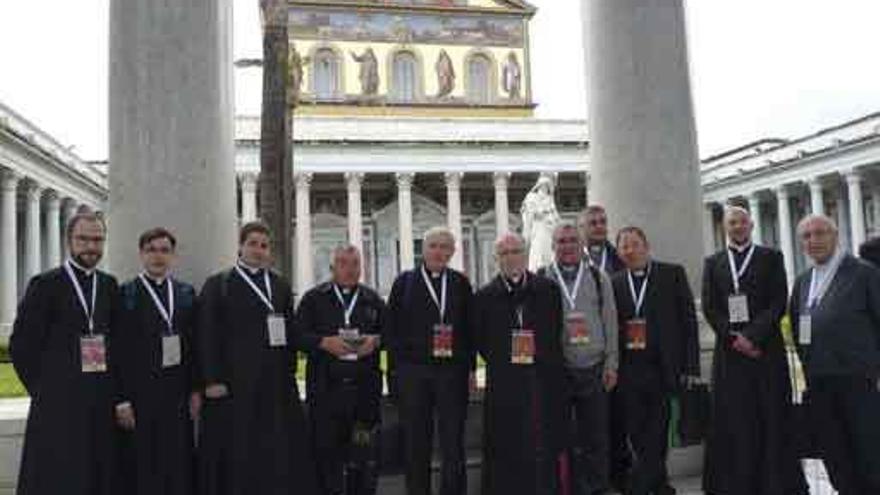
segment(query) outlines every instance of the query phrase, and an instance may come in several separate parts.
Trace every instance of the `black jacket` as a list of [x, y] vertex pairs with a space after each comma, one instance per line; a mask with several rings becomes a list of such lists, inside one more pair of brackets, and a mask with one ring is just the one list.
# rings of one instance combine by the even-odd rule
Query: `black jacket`
[[393, 285], [388, 302], [389, 315], [386, 325], [385, 338], [386, 346], [392, 353], [395, 363], [420, 364], [455, 364], [473, 366], [475, 353], [472, 330], [470, 326], [469, 317], [470, 306], [473, 295], [472, 287], [466, 276], [452, 269], [447, 269], [448, 277], [448, 291], [445, 323], [453, 325], [453, 357], [447, 360], [439, 360], [432, 357], [433, 327], [440, 322], [439, 311], [426, 286], [421, 271], [421, 266], [400, 274]]
[[[604, 245], [607, 255], [605, 270], [610, 277], [626, 268], [623, 262], [620, 258], [615, 247], [611, 242], [606, 240]], [[585, 258], [589, 258], [589, 254], [585, 251]]]
[[804, 314], [813, 270], [808, 270], [796, 278], [790, 304], [795, 341], [808, 377], [835, 375], [848, 375], [872, 377], [880, 377], [880, 270], [847, 254], [843, 258], [835, 277], [817, 306], [811, 313], [811, 346], [800, 346], [800, 316]]
[[[375, 399], [376, 407], [381, 396], [381, 374], [379, 366], [379, 351], [356, 361], [343, 361], [316, 347], [311, 350], [307, 364], [307, 399], [311, 403], [318, 399], [340, 380], [349, 379], [357, 380], [359, 390], [363, 391], [363, 396]], [[332, 283], [325, 282], [306, 292], [299, 304], [296, 320], [297, 329], [308, 340], [319, 341], [324, 337], [337, 335], [339, 329], [345, 324], [344, 313], [345, 309], [336, 296]], [[359, 284], [357, 301], [351, 316], [351, 325], [359, 330], [360, 334], [381, 335], [387, 315], [386, 306], [380, 297], [371, 289]]]
[[[660, 344], [655, 348], [659, 354], [664, 381], [669, 390], [678, 390], [682, 376], [700, 376], [698, 325], [693, 297], [684, 268], [675, 264], [652, 261], [643, 309], [643, 316], [647, 320], [649, 347], [654, 339]], [[630, 294], [627, 278], [627, 269], [615, 274], [612, 281], [617, 305], [620, 328], [625, 328], [626, 322], [635, 316], [635, 305]], [[621, 362], [620, 373], [622, 377], [627, 373], [627, 354], [635, 351], [626, 350], [626, 331], [620, 331]]]

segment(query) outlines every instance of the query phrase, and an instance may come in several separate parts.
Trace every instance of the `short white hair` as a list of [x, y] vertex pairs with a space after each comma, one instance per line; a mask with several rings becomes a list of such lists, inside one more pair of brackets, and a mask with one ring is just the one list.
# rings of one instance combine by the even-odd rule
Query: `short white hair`
[[454, 246], [455, 244], [455, 237], [449, 228], [442, 226], [435, 226], [428, 229], [423, 235], [423, 243], [427, 244], [431, 241], [442, 237], [449, 241], [450, 244]]
[[834, 234], [838, 234], [838, 227], [835, 221], [828, 216], [823, 214], [810, 214], [799, 221], [796, 230], [798, 236], [802, 235], [803, 232], [807, 225], [814, 222], [818, 222], [827, 226]]
[[352, 244], [339, 244], [332, 250], [331, 255], [330, 267], [334, 269], [337, 259], [345, 255], [354, 254], [360, 259], [360, 251], [357, 247]]
[[556, 226], [553, 231], [552, 240], [552, 244], [555, 246], [557, 243], [557, 239], [561, 232], [565, 230], [573, 230], [577, 235], [578, 231], [577, 227], [574, 223], [567, 221], [563, 221]]
[[725, 207], [723, 221], [726, 223], [728, 219], [735, 215], [743, 215], [751, 221], [752, 219], [751, 213], [745, 208], [741, 206], [737, 205], [729, 205]]
[[507, 232], [498, 236], [495, 241], [493, 245], [494, 254], [497, 256], [500, 246], [506, 242], [510, 240], [514, 240], [524, 247], [525, 247], [525, 243], [524, 239], [520, 234], [513, 232]]

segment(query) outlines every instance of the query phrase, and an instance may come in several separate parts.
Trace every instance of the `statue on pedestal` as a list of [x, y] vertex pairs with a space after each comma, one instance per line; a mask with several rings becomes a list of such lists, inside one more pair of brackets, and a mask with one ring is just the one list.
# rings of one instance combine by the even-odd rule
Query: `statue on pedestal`
[[526, 196], [521, 207], [522, 222], [523, 226], [522, 235], [528, 246], [528, 269], [534, 271], [553, 262], [554, 256], [552, 241], [553, 231], [561, 219], [555, 205], [553, 193], [554, 189], [553, 180], [546, 176], [541, 176]]
[[361, 91], [364, 96], [372, 96], [377, 94], [379, 82], [378, 65], [378, 61], [372, 48], [368, 47], [361, 56], [354, 53], [351, 54], [355, 62], [360, 63], [359, 74], [359, 78], [361, 87]]

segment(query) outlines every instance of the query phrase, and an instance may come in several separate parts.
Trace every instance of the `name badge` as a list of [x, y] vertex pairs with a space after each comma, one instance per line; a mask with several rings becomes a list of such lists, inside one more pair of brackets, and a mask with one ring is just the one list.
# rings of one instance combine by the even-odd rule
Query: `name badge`
[[801, 345], [811, 345], [812, 339], [812, 327], [811, 329], [812, 320], [810, 315], [801, 315], [799, 319], [799, 336], [798, 343]]
[[270, 347], [279, 347], [286, 346], [287, 344], [285, 319], [283, 315], [273, 314], [267, 315], [267, 323], [269, 342]]
[[167, 335], [162, 337], [162, 367], [165, 368], [174, 367], [180, 365], [182, 356], [180, 335]]
[[590, 333], [588, 328], [586, 315], [581, 312], [572, 312], [566, 315], [566, 326], [569, 343], [572, 345], [587, 345], [590, 341]]
[[749, 312], [748, 299], [745, 294], [738, 294], [729, 296], [728, 301], [728, 305], [729, 319], [730, 323], [746, 323], [750, 321]]
[[98, 373], [107, 371], [106, 352], [105, 340], [103, 335], [95, 335], [91, 336], [81, 336], [80, 341], [82, 373]]
[[530, 365], [534, 364], [535, 350], [534, 331], [526, 329], [514, 329], [511, 334], [511, 363], [518, 365]]
[[625, 325], [626, 347], [627, 350], [642, 351], [647, 348], [647, 325], [645, 319], [632, 319], [627, 321]]
[[[359, 348], [363, 342], [363, 338], [361, 336], [358, 328], [340, 328], [338, 331], [338, 335], [345, 343], [354, 348]], [[357, 361], [358, 357], [357, 352], [342, 355], [339, 359], [346, 361]]]
[[454, 337], [453, 328], [451, 325], [443, 324], [436, 324], [433, 328], [433, 337], [432, 354], [434, 358], [448, 359], [453, 357], [453, 349]]

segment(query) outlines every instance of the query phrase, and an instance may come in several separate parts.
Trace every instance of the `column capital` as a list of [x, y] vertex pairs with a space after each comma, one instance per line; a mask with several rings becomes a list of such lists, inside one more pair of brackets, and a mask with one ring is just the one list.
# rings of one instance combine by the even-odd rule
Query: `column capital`
[[254, 191], [256, 190], [259, 178], [259, 172], [253, 171], [246, 171], [237, 174], [242, 188], [250, 191]]
[[362, 186], [365, 176], [365, 174], [361, 172], [346, 172], [344, 175], [344, 179], [346, 183], [349, 188], [359, 188]]
[[780, 184], [772, 188], [773, 192], [779, 197], [785, 197], [785, 198], [789, 197], [789, 193], [790, 193], [788, 184]]
[[313, 177], [313, 172], [299, 172], [294, 174], [294, 179], [295, 185], [297, 189], [306, 189], [310, 188]]
[[19, 174], [9, 169], [0, 168], [0, 190], [7, 191], [11, 191], [15, 190], [21, 178]]
[[860, 185], [863, 180], [863, 175], [859, 169], [854, 168], [842, 171], [842, 175], [843, 175], [848, 185], [851, 186]]
[[22, 184], [26, 197], [30, 202], [38, 202], [41, 196], [44, 189], [39, 183], [32, 179], [28, 179], [24, 181], [23, 180]]
[[395, 176], [398, 189], [410, 189], [412, 186], [414, 180], [415, 174], [410, 172], [404, 173], [396, 173]]
[[447, 188], [456, 189], [460, 188], [462, 177], [463, 179], [463, 172], [447, 172], [444, 174], [444, 178]]
[[507, 188], [512, 174], [511, 172], [503, 171], [498, 172], [493, 172], [493, 180], [495, 188]]
[[821, 188], [823, 184], [823, 180], [821, 176], [815, 175], [807, 178], [803, 181], [812, 189], [817, 187]]

